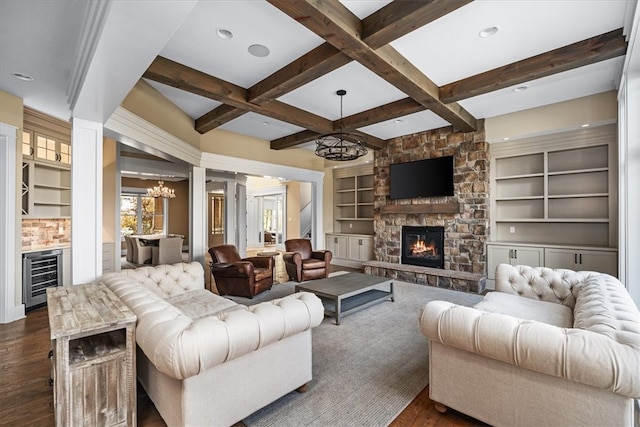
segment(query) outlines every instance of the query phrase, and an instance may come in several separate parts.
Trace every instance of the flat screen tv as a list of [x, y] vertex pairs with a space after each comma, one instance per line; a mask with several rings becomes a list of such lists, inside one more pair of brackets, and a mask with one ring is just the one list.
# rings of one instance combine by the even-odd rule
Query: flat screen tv
[[403, 199], [425, 197], [454, 196], [453, 175], [453, 156], [444, 156], [446, 157], [435, 158], [403, 163], [390, 164], [390, 199]]

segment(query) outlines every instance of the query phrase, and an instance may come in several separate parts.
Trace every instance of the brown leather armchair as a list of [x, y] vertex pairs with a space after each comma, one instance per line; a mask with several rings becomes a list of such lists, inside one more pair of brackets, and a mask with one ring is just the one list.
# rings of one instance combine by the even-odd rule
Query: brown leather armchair
[[212, 258], [211, 270], [215, 281], [216, 286], [220, 295], [231, 295], [252, 298], [256, 295], [266, 290], [270, 289], [273, 283], [273, 275], [274, 261], [273, 257], [250, 257], [241, 259], [239, 253], [234, 245], [219, 245], [221, 246], [210, 247], [208, 251]]
[[299, 282], [307, 280], [326, 278], [330, 272], [330, 262], [332, 258], [332, 252], [325, 250], [313, 251], [309, 239], [291, 239], [285, 241], [285, 247], [286, 251], [283, 256], [287, 272], [290, 278]]

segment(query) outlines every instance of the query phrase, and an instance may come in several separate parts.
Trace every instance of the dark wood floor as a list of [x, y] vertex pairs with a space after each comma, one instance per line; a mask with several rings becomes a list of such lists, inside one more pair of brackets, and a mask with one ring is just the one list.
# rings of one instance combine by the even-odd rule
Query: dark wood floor
[[[50, 346], [47, 307], [30, 311], [26, 318], [6, 325], [0, 325], [0, 426], [54, 426], [53, 403], [53, 390], [49, 385], [50, 371], [50, 363], [48, 356]], [[478, 421], [451, 410], [444, 415], [437, 412], [428, 396], [428, 387], [392, 422], [391, 426], [398, 427], [437, 426], [441, 427], [454, 426], [469, 426], [482, 425]], [[156, 409], [145, 394], [143, 389], [138, 387], [138, 426], [166, 426]], [[236, 427], [244, 426], [239, 422]]]

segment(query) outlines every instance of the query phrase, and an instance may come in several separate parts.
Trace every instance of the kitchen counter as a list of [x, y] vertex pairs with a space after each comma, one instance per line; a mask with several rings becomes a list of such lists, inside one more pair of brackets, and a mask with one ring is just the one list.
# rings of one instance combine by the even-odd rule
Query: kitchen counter
[[49, 250], [61, 249], [65, 249], [70, 248], [70, 243], [61, 243], [63, 244], [39, 245], [35, 245], [23, 247], [21, 248], [22, 253], [28, 253], [44, 251]]

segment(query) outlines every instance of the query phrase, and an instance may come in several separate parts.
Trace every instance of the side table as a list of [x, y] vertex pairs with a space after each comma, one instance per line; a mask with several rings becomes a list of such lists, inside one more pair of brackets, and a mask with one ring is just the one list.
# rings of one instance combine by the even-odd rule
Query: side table
[[104, 284], [88, 284], [89, 285], [66, 286], [47, 289], [47, 298], [50, 334], [52, 345], [52, 362], [55, 418], [57, 426], [136, 426], [135, 314]]
[[272, 280], [273, 284], [277, 284], [277, 276], [276, 272], [277, 268], [277, 258], [280, 254], [280, 252], [278, 251], [262, 251], [264, 252], [259, 252], [255, 255], [263, 257], [269, 257], [273, 258], [274, 262], [274, 267], [272, 273]]

